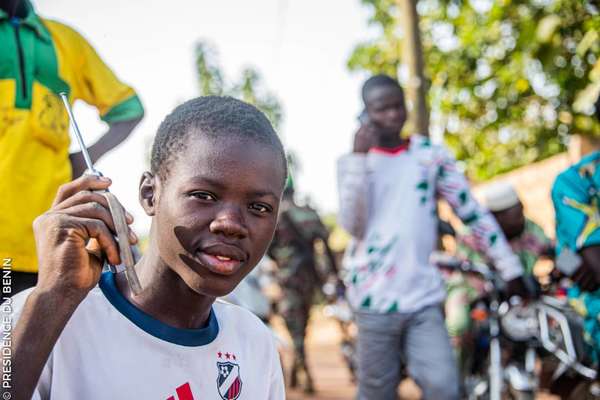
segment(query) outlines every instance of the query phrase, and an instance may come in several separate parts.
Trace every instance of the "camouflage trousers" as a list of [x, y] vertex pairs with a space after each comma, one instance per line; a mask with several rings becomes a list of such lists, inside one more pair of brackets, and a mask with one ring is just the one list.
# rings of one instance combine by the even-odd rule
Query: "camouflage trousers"
[[305, 393], [314, 393], [314, 386], [312, 376], [308, 367], [305, 349], [305, 337], [313, 299], [314, 287], [308, 286], [303, 290], [283, 286], [284, 298], [280, 305], [280, 312], [285, 321], [288, 330], [293, 341], [294, 359], [290, 374], [290, 387], [294, 388], [301, 384], [302, 379]]
[[280, 304], [280, 312], [285, 322], [293, 343], [295, 359], [304, 366], [306, 357], [305, 352], [305, 339], [308, 322], [313, 301], [313, 297], [314, 290], [311, 289], [301, 290], [295, 287], [287, 287], [283, 286], [284, 298]]

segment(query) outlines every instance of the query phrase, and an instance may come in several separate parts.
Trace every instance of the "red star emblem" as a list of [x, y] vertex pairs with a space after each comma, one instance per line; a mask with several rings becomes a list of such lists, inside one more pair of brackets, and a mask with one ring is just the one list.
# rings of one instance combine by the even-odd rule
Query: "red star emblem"
[[236, 360], [236, 357], [233, 353], [232, 356], [233, 360]]
[[230, 359], [230, 354], [228, 353], [225, 354], [226, 359]]
[[222, 353], [220, 352], [217, 353], [218, 357], [218, 358], [222, 358]]

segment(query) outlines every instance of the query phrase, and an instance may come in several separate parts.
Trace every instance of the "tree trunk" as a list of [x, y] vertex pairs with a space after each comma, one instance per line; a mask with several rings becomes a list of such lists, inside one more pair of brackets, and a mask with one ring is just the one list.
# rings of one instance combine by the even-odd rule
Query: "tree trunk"
[[406, 97], [409, 114], [409, 122], [414, 128], [415, 132], [428, 136], [429, 132], [429, 116], [426, 104], [426, 81], [424, 75], [424, 68], [423, 53], [419, 27], [419, 20], [416, 9], [416, 4], [418, 0], [396, 0], [401, 12], [400, 22], [404, 33], [403, 42], [403, 64], [407, 65], [409, 74], [409, 78], [406, 87]]

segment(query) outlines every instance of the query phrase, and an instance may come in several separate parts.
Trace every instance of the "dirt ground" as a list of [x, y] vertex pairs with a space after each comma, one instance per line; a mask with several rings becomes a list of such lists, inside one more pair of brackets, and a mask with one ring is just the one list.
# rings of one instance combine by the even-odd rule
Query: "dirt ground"
[[[319, 309], [315, 308], [312, 316], [307, 339], [307, 355], [317, 392], [314, 396], [309, 396], [297, 390], [287, 389], [287, 400], [353, 400], [355, 395], [356, 387], [351, 381], [350, 374], [345, 365], [339, 348], [340, 332], [336, 322], [323, 316]], [[421, 398], [419, 389], [412, 381], [407, 380], [402, 383], [399, 393], [402, 400], [417, 400]], [[289, 339], [282, 320], [276, 318], [273, 322], [278, 333], [290, 343]], [[288, 372], [291, 359], [291, 347], [286, 347], [283, 352], [284, 366]], [[539, 395], [538, 400], [550, 400], [557, 399], [553, 396]]]
[[[344, 363], [339, 347], [340, 333], [338, 325], [334, 320], [324, 317], [318, 308], [315, 308], [310, 323], [307, 340], [307, 355], [317, 392], [314, 396], [305, 395], [302, 391], [287, 389], [287, 400], [353, 400], [355, 395], [356, 387], [351, 380], [350, 374]], [[404, 381], [400, 388], [403, 400], [415, 400], [420, 399], [419, 389], [410, 381]], [[277, 319], [273, 322], [278, 332], [291, 344], [282, 320]], [[291, 361], [291, 347], [284, 349], [284, 364], [287, 372]]]

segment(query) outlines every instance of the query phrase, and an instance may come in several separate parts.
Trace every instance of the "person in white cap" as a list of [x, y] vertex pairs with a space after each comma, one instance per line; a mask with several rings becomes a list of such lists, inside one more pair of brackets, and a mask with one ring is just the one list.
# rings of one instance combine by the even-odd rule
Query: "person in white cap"
[[[482, 202], [493, 215], [501, 228], [513, 251], [519, 258], [525, 270], [525, 274], [532, 274], [533, 267], [540, 257], [552, 254], [553, 243], [546, 235], [540, 226], [525, 216], [523, 206], [513, 185], [506, 181], [498, 181], [484, 188], [482, 195]], [[485, 261], [468, 234], [462, 241], [467, 246], [458, 246], [470, 260]]]
[[[493, 215], [508, 241], [511, 248], [521, 261], [526, 276], [532, 276], [534, 266], [540, 258], [553, 255], [553, 243], [546, 235], [541, 227], [524, 215], [523, 206], [513, 185], [506, 181], [499, 181], [484, 188], [482, 195], [482, 203]], [[465, 353], [464, 345], [471, 323], [469, 305], [479, 294], [475, 284], [468, 282], [462, 274], [456, 272], [447, 278], [448, 293], [445, 305], [447, 328], [459, 360], [459, 364], [463, 365]], [[457, 237], [458, 243], [457, 252], [459, 257], [467, 259], [473, 262], [490, 262], [479, 248], [472, 233], [468, 232]]]

